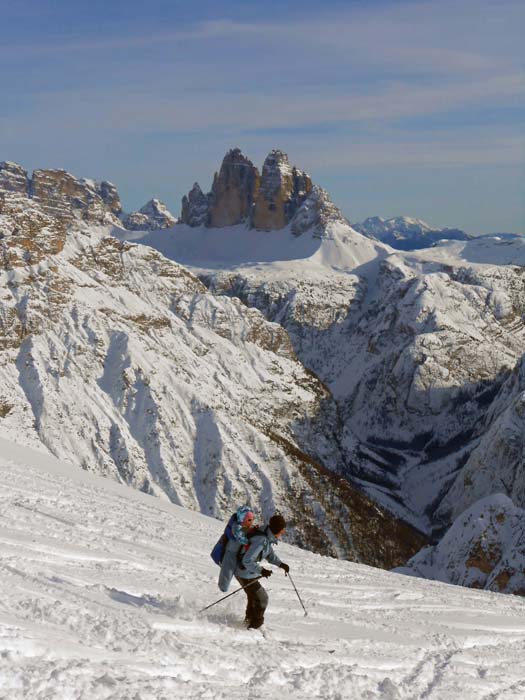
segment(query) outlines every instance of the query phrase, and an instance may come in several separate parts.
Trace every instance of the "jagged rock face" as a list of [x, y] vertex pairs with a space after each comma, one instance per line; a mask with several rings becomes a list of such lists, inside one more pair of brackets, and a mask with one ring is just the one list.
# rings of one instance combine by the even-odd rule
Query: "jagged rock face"
[[515, 506], [511, 500], [503, 495], [499, 494], [481, 500], [460, 515], [446, 534], [436, 546], [427, 546], [407, 563], [399, 572], [440, 580], [449, 583], [505, 593], [512, 593], [525, 596], [525, 511]]
[[65, 225], [76, 219], [94, 223], [119, 225], [118, 217], [122, 210], [119, 196], [115, 186], [106, 181], [100, 183], [90, 180], [76, 178], [64, 170], [39, 169], [33, 172], [32, 178], [28, 178], [26, 170], [16, 163], [4, 162], [0, 164], [0, 193], [14, 193], [31, 200], [37, 205], [38, 216], [44, 214], [52, 218], [51, 226], [59, 222]]
[[206, 225], [209, 214], [209, 197], [203, 193], [197, 181], [193, 186], [188, 195], [183, 196], [180, 223], [185, 224], [191, 227], [196, 227]]
[[44, 211], [55, 218], [67, 223], [76, 218], [80, 218], [85, 221], [95, 223], [117, 222], [109, 211], [105, 202], [97, 190], [97, 185], [93, 181], [77, 179], [65, 170], [46, 170], [34, 170], [31, 182], [31, 192], [33, 199], [39, 203]]
[[17, 164], [12, 162], [5, 161], [0, 163], [0, 191], [16, 193], [27, 196], [28, 190], [28, 177], [27, 172], [24, 168]]
[[253, 228], [264, 230], [277, 230], [285, 227], [291, 220], [312, 189], [312, 183], [308, 175], [290, 166], [287, 155], [278, 150], [273, 150], [267, 157], [264, 163], [262, 173], [258, 195], [255, 200], [252, 221]]
[[331, 224], [338, 223], [347, 223], [345, 218], [330, 198], [327, 191], [318, 186], [313, 186], [308, 195], [293, 217], [291, 223], [291, 229], [294, 235], [300, 235], [310, 229], [320, 236], [325, 235]]
[[103, 181], [99, 184], [95, 182], [97, 191], [104, 202], [108, 211], [116, 217], [120, 216], [122, 212], [122, 207], [120, 197], [116, 186], [107, 181]]
[[158, 230], [168, 228], [176, 224], [177, 220], [169, 211], [165, 204], [156, 199], [152, 199], [137, 212], [129, 214], [123, 219], [123, 224], [126, 229], [131, 230]]
[[208, 226], [213, 227], [220, 227], [234, 225], [249, 220], [252, 211], [253, 203], [257, 195], [259, 184], [259, 174], [252, 162], [241, 153], [240, 149], [236, 148], [229, 151], [224, 158], [218, 175], [215, 176], [210, 197]]
[[60, 252], [64, 247], [66, 236], [66, 229], [63, 223], [45, 213], [33, 200], [27, 199], [24, 193], [20, 194], [13, 192], [0, 192], [0, 266], [7, 270], [29, 264], [35, 264], [49, 256]]

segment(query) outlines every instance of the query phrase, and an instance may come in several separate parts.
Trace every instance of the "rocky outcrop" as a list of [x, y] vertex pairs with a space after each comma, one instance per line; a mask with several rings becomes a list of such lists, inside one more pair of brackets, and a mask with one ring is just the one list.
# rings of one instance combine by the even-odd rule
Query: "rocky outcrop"
[[329, 225], [340, 223], [347, 225], [347, 221], [341, 212], [331, 200], [327, 191], [319, 186], [313, 186], [305, 200], [295, 214], [291, 222], [291, 228], [293, 235], [300, 235], [308, 230], [313, 229], [318, 236], [326, 235]]
[[209, 197], [203, 193], [198, 183], [196, 181], [187, 196], [185, 195], [182, 200], [182, 210], [179, 222], [187, 225], [191, 227], [196, 227], [206, 225], [208, 220], [209, 206]]
[[176, 224], [177, 220], [168, 209], [165, 204], [156, 199], [152, 199], [137, 212], [132, 213], [125, 216], [122, 221], [125, 228], [129, 230], [156, 230], [168, 228]]
[[31, 199], [37, 205], [39, 213], [50, 216], [55, 223], [60, 222], [66, 226], [75, 219], [92, 223], [119, 225], [118, 217], [122, 209], [116, 186], [106, 181], [100, 183], [87, 179], [79, 179], [64, 170], [44, 169], [35, 170], [30, 178], [23, 167], [15, 163], [5, 161], [0, 164], [0, 194], [15, 194], [24, 199]]
[[0, 192], [10, 192], [17, 193], [27, 197], [29, 184], [27, 172], [23, 167], [15, 163], [7, 161], [0, 162]]
[[[30, 192], [33, 199], [39, 203], [44, 211], [53, 217], [67, 223], [76, 218], [92, 223], [119, 223], [101, 194], [100, 185], [91, 180], [78, 179], [64, 170], [43, 169], [34, 171], [31, 183]], [[112, 186], [108, 184], [104, 189], [105, 194], [114, 207], [114, 198], [110, 194]]]
[[223, 227], [244, 223], [248, 226], [260, 230], [271, 230], [282, 229], [292, 222], [310, 196], [314, 197], [309, 203], [309, 211], [303, 210], [295, 227], [296, 235], [306, 230], [304, 223], [312, 221], [316, 226], [320, 221], [320, 210], [325, 211], [329, 200], [328, 195], [320, 187], [314, 195], [311, 179], [307, 174], [290, 165], [286, 154], [274, 149], [266, 158], [261, 175], [251, 161], [241, 153], [240, 149], [235, 148], [226, 153], [219, 172], [215, 174], [211, 192], [205, 195], [196, 182], [188, 195], [183, 197], [180, 223], [192, 226]]
[[511, 500], [502, 494], [497, 494], [481, 500], [458, 517], [450, 529], [437, 545], [425, 547], [402, 568], [398, 572], [439, 580], [450, 583], [499, 592], [512, 593], [525, 596], [525, 511], [515, 506]]
[[236, 148], [229, 151], [224, 158], [219, 173], [215, 175], [210, 196], [208, 224], [211, 227], [219, 227], [235, 225], [249, 220], [259, 187], [259, 174], [252, 162], [241, 153], [240, 149]]
[[96, 189], [98, 193], [104, 202], [108, 211], [118, 218], [122, 213], [122, 207], [120, 197], [116, 186], [107, 181], [103, 181], [100, 183], [95, 183]]
[[262, 230], [277, 230], [285, 227], [291, 220], [312, 189], [312, 183], [308, 175], [290, 166], [287, 155], [279, 150], [272, 150], [264, 162], [258, 195], [255, 201], [252, 222], [254, 228]]
[[25, 195], [12, 192], [0, 192], [0, 268], [9, 269], [25, 265], [37, 263], [48, 256], [60, 252], [64, 247], [66, 236], [66, 228], [63, 222], [50, 216], [33, 200], [27, 199]]

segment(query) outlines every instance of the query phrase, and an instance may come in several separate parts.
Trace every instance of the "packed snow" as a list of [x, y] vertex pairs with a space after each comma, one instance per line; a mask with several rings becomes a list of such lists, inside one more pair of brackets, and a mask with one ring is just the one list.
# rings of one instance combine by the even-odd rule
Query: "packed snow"
[[126, 700], [266, 698], [400, 700], [519, 700], [525, 696], [525, 609], [522, 599], [426, 581], [320, 556], [280, 543], [278, 553], [291, 567], [291, 573], [309, 614], [306, 618], [290, 582], [279, 569], [266, 584], [270, 597], [264, 632], [245, 630], [242, 624], [244, 601], [242, 592], [200, 614], [199, 610], [221, 596], [216, 584], [218, 571], [208, 554], [223, 528], [223, 523], [85, 472], [36, 450], [0, 437], [1, 508], [0, 513], [0, 695], [1, 699]]

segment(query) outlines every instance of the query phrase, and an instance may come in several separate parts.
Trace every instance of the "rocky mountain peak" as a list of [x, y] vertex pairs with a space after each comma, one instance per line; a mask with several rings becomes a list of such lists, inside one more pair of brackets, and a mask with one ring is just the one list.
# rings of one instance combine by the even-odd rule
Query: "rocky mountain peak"
[[259, 174], [257, 169], [249, 159], [243, 155], [239, 148], [233, 148], [225, 155], [219, 173], [215, 176], [209, 201], [208, 225], [212, 227], [219, 227], [239, 224], [245, 221], [249, 221], [254, 201], [257, 195], [259, 183]]
[[123, 224], [126, 229], [131, 230], [156, 230], [168, 228], [176, 224], [177, 220], [171, 213], [163, 202], [157, 199], [153, 198], [146, 203], [139, 211], [129, 214], [123, 218]]
[[442, 239], [467, 240], [471, 237], [460, 229], [435, 229], [426, 222], [414, 217], [400, 216], [387, 219], [377, 216], [367, 217], [364, 221], [351, 224], [353, 228], [364, 235], [374, 238], [395, 248], [405, 250], [410, 250], [427, 247]]
[[182, 198], [182, 209], [179, 221], [192, 227], [196, 227], [206, 225], [208, 216], [208, 197], [205, 195], [196, 181], [189, 193]]
[[97, 192], [101, 197], [109, 211], [117, 217], [121, 215], [122, 211], [122, 207], [120, 197], [117, 189], [115, 185], [107, 181], [103, 181], [99, 184], [95, 183]]
[[255, 228], [263, 230], [283, 229], [290, 221], [312, 188], [312, 183], [308, 175], [290, 166], [288, 156], [280, 150], [272, 150], [265, 160], [263, 167], [260, 187], [254, 210], [252, 223]]
[[294, 235], [300, 235], [309, 229], [313, 229], [317, 235], [323, 235], [327, 228], [331, 224], [340, 223], [348, 225], [347, 220], [339, 209], [332, 201], [327, 191], [320, 186], [314, 185], [294, 215], [291, 221], [291, 230]]
[[[287, 154], [277, 149], [272, 150], [265, 159], [261, 175], [256, 167], [238, 148], [233, 148], [225, 155], [219, 172], [215, 174], [211, 191], [206, 196], [196, 182], [188, 195], [183, 197], [180, 223], [194, 227], [198, 226], [221, 227], [244, 223], [252, 228], [263, 230], [275, 230], [284, 228], [290, 223], [312, 191], [313, 185], [309, 176], [290, 164]], [[296, 230], [302, 232], [302, 227], [298, 225]], [[318, 191], [316, 199], [320, 202]], [[307, 218], [302, 217], [303, 224]]]

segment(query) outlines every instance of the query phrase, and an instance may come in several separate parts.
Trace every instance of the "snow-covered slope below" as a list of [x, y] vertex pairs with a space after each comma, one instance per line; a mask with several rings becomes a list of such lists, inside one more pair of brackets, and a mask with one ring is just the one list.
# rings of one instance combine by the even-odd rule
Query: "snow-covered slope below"
[[271, 594], [264, 635], [243, 629], [244, 600], [242, 592], [201, 614], [199, 610], [221, 596], [216, 585], [218, 571], [208, 554], [224, 526], [220, 522], [87, 473], [40, 453], [0, 439], [0, 476], [3, 486], [0, 498], [0, 640], [0, 696], [10, 700], [62, 700], [72, 698], [104, 700], [206, 698], [224, 700], [239, 696], [268, 700], [281, 696], [291, 700], [351, 698], [374, 700], [517, 700], [525, 694], [525, 612], [520, 599], [392, 574], [380, 570], [323, 557], [280, 543], [279, 555], [291, 565], [291, 573], [309, 613], [305, 618], [291, 584], [279, 570], [265, 585]]

